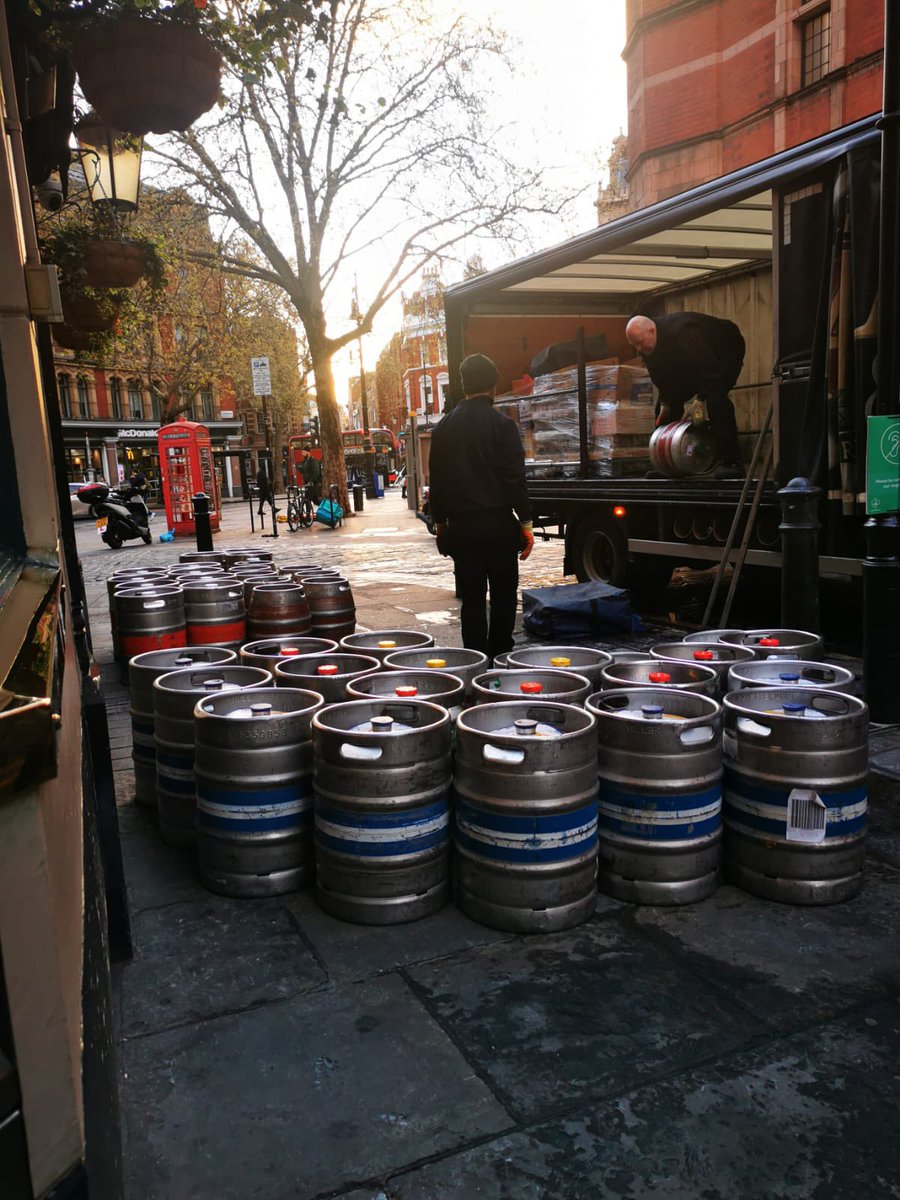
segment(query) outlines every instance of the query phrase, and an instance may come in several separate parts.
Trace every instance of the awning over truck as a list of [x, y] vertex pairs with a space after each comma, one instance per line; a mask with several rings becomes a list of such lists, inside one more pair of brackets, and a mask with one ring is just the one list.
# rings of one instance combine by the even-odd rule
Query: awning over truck
[[849, 149], [880, 138], [873, 116], [599, 227], [560, 244], [449, 288], [444, 299], [449, 315], [451, 311], [474, 312], [485, 306], [530, 295], [574, 299], [627, 297], [670, 285], [691, 284], [715, 273], [771, 260], [773, 229], [772, 190], [780, 181], [797, 177], [845, 154]]

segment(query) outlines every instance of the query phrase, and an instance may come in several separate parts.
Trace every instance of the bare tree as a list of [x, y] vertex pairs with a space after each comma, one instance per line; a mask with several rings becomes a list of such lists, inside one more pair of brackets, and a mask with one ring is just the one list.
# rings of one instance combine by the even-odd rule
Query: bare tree
[[[238, 54], [232, 56], [220, 113], [178, 136], [176, 148], [160, 151], [172, 173], [206, 201], [212, 214], [230, 221], [261, 252], [265, 268], [225, 254], [225, 267], [276, 283], [285, 290], [302, 324], [314, 374], [327, 480], [346, 486], [332, 364], [334, 353], [370, 329], [376, 313], [430, 261], [447, 256], [465, 238], [522, 236], [521, 219], [525, 213], [559, 211], [562, 204], [543, 187], [539, 165], [526, 167], [510, 160], [506, 130], [489, 119], [492, 72], [510, 71], [503, 38], [489, 27], [478, 27], [461, 18], [443, 23], [423, 0], [330, 0], [325, 18], [271, 35], [265, 65], [254, 67]], [[257, 8], [247, 0], [223, 0], [218, 6], [238, 30], [252, 25]], [[360, 320], [348, 322], [351, 274], [358, 269], [361, 280]]]

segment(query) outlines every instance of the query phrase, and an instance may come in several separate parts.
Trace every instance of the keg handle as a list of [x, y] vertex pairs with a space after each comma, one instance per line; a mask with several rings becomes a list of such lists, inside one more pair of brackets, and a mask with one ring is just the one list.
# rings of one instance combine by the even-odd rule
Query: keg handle
[[746, 735], [767, 738], [771, 736], [772, 732], [771, 726], [760, 723], [752, 719], [744, 717], [739, 717], [737, 721], [737, 726], [738, 730]]
[[161, 608], [164, 607], [164, 600], [151, 600], [149, 601], [144, 601], [142, 606], [145, 610]]
[[483, 758], [489, 762], [511, 764], [511, 763], [520, 764], [524, 762], [526, 756], [523, 748], [514, 747], [496, 746], [486, 742], [482, 748]]
[[851, 709], [851, 705], [842, 695], [833, 693], [829, 696], [817, 695], [812, 696], [807, 706], [821, 712], [827, 716], [834, 716], [847, 715]]
[[712, 726], [704, 725], [704, 726], [682, 729], [679, 733], [679, 739], [682, 744], [688, 746], [697, 746], [706, 744], [710, 742], [714, 739], [716, 732]]
[[343, 758], [358, 761], [375, 761], [381, 758], [383, 752], [383, 748], [379, 746], [358, 745], [353, 743], [343, 742], [340, 747], [340, 753]]

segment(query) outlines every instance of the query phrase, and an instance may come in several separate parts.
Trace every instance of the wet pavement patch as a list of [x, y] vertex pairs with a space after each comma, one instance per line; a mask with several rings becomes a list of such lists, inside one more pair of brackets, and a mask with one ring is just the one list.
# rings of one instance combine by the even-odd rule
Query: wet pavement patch
[[331, 990], [326, 999], [308, 997], [125, 1043], [123, 1096], [129, 1131], [129, 1170], [134, 1200], [300, 1200], [385, 1175], [407, 1164], [510, 1128], [509, 1117], [397, 976], [378, 981]]
[[748, 1043], [764, 1029], [757, 1020], [626, 926], [620, 918], [608, 917], [564, 934], [519, 939], [455, 956], [452, 960], [411, 968], [407, 974], [427, 1005], [521, 1121], [573, 1107], [586, 1098], [613, 1094]]
[[900, 873], [868, 860], [862, 895], [841, 904], [823, 907], [804, 907], [761, 900], [725, 885], [707, 902], [681, 909], [637, 908], [633, 919], [638, 927], [661, 935], [668, 947], [774, 1029], [806, 1026], [813, 1020], [824, 1020], [860, 1002], [900, 989]]
[[122, 969], [122, 983], [125, 1037], [130, 1037], [290, 997], [323, 983], [326, 979], [312, 952], [305, 946], [285, 909], [275, 900], [239, 901], [206, 894], [205, 898], [139, 913], [132, 924], [136, 958]]
[[[900, 1054], [900, 1008], [884, 1002], [839, 1021], [637, 1090], [581, 1116], [533, 1127], [390, 1179], [384, 1189], [389, 1200], [466, 1200], [476, 1196], [539, 1200], [788, 1200], [857, 1200], [900, 1196], [900, 1152], [895, 1119], [900, 1092], [895, 1066]], [[354, 1193], [354, 1200], [375, 1200], [376, 1190]]]

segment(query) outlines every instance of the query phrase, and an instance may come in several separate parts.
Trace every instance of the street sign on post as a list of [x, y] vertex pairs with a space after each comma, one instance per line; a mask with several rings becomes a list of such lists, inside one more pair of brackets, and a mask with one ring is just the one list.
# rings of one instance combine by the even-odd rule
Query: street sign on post
[[254, 396], [268, 396], [272, 394], [270, 364], [268, 356], [258, 356], [250, 359]]
[[896, 513], [900, 512], [900, 415], [868, 416], [867, 421], [867, 467], [866, 510], [869, 515]]

